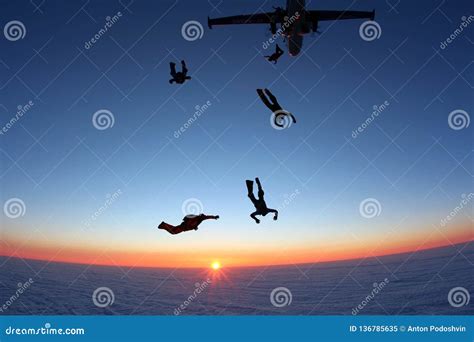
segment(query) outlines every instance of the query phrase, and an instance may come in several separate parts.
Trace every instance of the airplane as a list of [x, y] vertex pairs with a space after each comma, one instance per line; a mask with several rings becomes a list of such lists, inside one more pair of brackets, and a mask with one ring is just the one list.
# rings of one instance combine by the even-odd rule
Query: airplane
[[[271, 33], [274, 35], [278, 33], [282, 35], [286, 38], [289, 55], [294, 56], [298, 55], [301, 50], [303, 43], [303, 36], [311, 32], [319, 33], [318, 26], [320, 21], [354, 19], [365, 19], [374, 20], [375, 15], [375, 11], [329, 10], [306, 10], [305, 5], [305, 0], [287, 0], [286, 7], [286, 11], [280, 7], [276, 7], [274, 12], [259, 13], [248, 15], [239, 15], [212, 19], [208, 17], [208, 26], [211, 30], [213, 26], [220, 25], [247, 24], [269, 24]], [[277, 31], [277, 24], [281, 24], [281, 28]]]

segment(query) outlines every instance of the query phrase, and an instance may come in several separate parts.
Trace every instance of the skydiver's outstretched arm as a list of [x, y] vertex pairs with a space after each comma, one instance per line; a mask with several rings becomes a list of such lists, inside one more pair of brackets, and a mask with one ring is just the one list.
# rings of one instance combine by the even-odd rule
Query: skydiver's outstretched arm
[[218, 215], [203, 215], [203, 220], [207, 220], [212, 219], [216, 220], [220, 218], [220, 216]]
[[278, 219], [278, 211], [274, 209], [270, 209], [269, 207], [268, 212], [270, 213], [274, 213], [274, 215], [273, 219], [276, 220]]
[[261, 223], [260, 222], [260, 220], [256, 217], [258, 213], [258, 211], [256, 211], [252, 213], [251, 212], [250, 216], [253, 220], [254, 219], [257, 224]]

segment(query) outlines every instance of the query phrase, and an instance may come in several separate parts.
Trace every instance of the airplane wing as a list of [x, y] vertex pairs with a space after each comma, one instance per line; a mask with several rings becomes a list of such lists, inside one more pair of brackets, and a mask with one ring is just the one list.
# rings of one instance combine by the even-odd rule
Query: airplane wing
[[208, 18], [208, 25], [210, 29], [214, 25], [223, 25], [246, 24], [269, 24], [274, 23], [281, 22], [280, 16], [276, 16], [274, 12], [269, 12], [267, 13], [258, 13], [250, 15], [241, 15], [225, 17], [212, 19]]
[[312, 22], [331, 20], [359, 19], [365, 19], [374, 20], [375, 14], [375, 10], [370, 12], [371, 11], [344, 11], [322, 10], [317, 10], [315, 11], [307, 11], [307, 13], [310, 17]]

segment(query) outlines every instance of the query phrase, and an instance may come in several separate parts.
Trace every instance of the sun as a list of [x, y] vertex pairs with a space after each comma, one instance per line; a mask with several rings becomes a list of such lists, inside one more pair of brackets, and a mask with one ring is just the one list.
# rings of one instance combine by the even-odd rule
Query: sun
[[214, 270], [219, 270], [221, 267], [221, 265], [219, 261], [215, 261], [211, 264], [211, 268]]

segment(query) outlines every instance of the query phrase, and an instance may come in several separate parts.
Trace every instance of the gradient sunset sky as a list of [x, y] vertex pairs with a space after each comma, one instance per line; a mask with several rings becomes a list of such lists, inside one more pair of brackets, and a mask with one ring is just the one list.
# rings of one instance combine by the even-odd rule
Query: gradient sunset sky
[[[362, 20], [320, 23], [322, 35], [306, 36], [302, 53], [296, 57], [283, 56], [275, 67], [263, 58], [275, 48], [262, 49], [269, 36], [266, 25], [207, 28], [206, 18], [267, 11], [284, 2], [245, 1], [216, 3], [201, 1], [117, 2], [47, 1], [39, 8], [26, 0], [2, 3], [1, 25], [17, 19], [26, 26], [25, 38], [12, 42], [0, 36], [0, 115], [2, 127], [14, 117], [17, 107], [32, 101], [34, 106], [0, 138], [1, 206], [13, 197], [24, 201], [25, 215], [12, 219], [2, 210], [0, 255], [44, 260], [119, 265], [182, 267], [207, 266], [216, 259], [226, 266], [283, 264], [346, 259], [416, 250], [471, 240], [473, 236], [473, 201], [469, 201], [446, 225], [442, 221], [474, 191], [473, 125], [455, 131], [448, 123], [449, 113], [459, 109], [473, 116], [473, 24], [444, 49], [439, 47], [462, 22], [462, 17], [472, 13], [471, 1], [402, 1], [394, 7], [381, 1], [308, 1], [308, 9], [335, 9], [374, 10], [382, 31], [379, 39], [365, 42], [358, 33]], [[198, 231], [173, 236], [155, 227], [161, 222], [181, 223], [183, 201], [198, 198], [206, 214], [220, 215], [220, 221], [205, 221]], [[246, 195], [245, 180], [260, 176], [269, 206], [281, 209], [278, 222], [267, 215], [259, 226], [248, 216], [254, 209]], [[298, 122], [282, 132], [271, 128], [269, 112], [257, 98], [255, 89], [269, 87], [284, 107], [295, 115]], [[186, 59], [192, 80], [182, 86], [169, 84], [169, 62]], [[184, 22], [198, 20], [204, 27], [202, 39], [185, 41], [181, 32]], [[114, 126], [104, 130], [94, 128], [92, 115], [103, 108], [114, 114]], [[378, 216], [366, 219], [360, 212], [360, 203], [369, 197], [378, 200], [381, 210]], [[371, 114], [373, 107], [387, 101], [388, 107], [355, 139], [352, 134]], [[177, 139], [174, 133], [208, 100], [211, 106]], [[84, 45], [119, 11], [123, 16], [87, 50]], [[113, 194], [120, 193], [100, 215], [93, 216]]]

